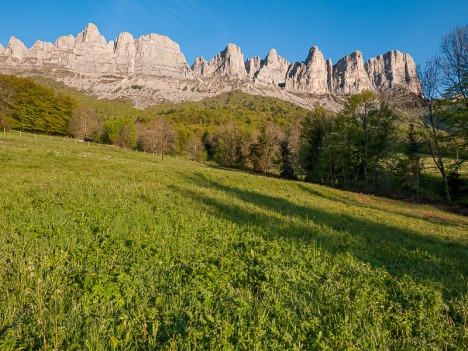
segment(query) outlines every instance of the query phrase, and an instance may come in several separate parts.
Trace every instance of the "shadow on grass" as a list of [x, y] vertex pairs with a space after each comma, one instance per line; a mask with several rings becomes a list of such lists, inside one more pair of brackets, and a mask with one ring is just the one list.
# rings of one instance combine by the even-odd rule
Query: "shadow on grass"
[[[302, 191], [306, 192], [314, 196], [317, 196], [330, 201], [339, 202], [347, 206], [351, 205], [367, 209], [372, 209], [389, 213], [396, 214], [409, 218], [427, 221], [439, 225], [465, 227], [468, 231], [468, 227], [465, 223], [457, 222], [449, 218], [430, 215], [429, 210], [424, 210], [419, 214], [412, 214], [399, 210], [388, 210], [381, 206], [376, 206], [369, 201], [369, 203], [361, 202], [356, 198], [360, 195], [357, 193], [350, 192], [348, 197], [342, 197], [330, 195], [318, 190], [308, 187], [301, 183], [297, 183], [297, 187]], [[391, 199], [383, 197], [380, 201], [394, 201]], [[453, 215], [454, 211], [447, 211], [449, 213]]]
[[[188, 196], [206, 208], [212, 215], [232, 222], [240, 226], [256, 226], [267, 229], [274, 227], [274, 230], [266, 230], [266, 239], [275, 239], [279, 237], [286, 240], [299, 240], [305, 243], [313, 241], [331, 253], [348, 253], [360, 260], [368, 263], [375, 267], [383, 268], [393, 275], [399, 277], [407, 275], [418, 281], [425, 280], [438, 282], [445, 287], [445, 293], [451, 295], [464, 294], [467, 289], [465, 281], [468, 271], [468, 246], [462, 243], [452, 242], [432, 236], [425, 236], [411, 230], [376, 222], [370, 219], [360, 218], [347, 214], [337, 214], [318, 207], [298, 205], [284, 199], [225, 185], [207, 178], [200, 174], [189, 176], [180, 174], [189, 182], [201, 190], [195, 191], [172, 185], [172, 190]], [[231, 197], [239, 200], [251, 206], [240, 205], [234, 201], [226, 203], [209, 194], [214, 191], [222, 191]], [[254, 206], [255, 210], [248, 209]]]

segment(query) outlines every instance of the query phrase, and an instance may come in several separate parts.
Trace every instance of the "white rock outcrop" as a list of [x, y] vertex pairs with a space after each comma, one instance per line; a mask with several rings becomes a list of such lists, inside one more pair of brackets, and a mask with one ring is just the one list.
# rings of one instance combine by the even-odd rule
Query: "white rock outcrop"
[[331, 95], [346, 96], [368, 89], [384, 93], [413, 94], [420, 95], [420, 84], [416, 74], [416, 65], [409, 54], [393, 51], [369, 60], [364, 64], [361, 52], [357, 51], [341, 59], [333, 66], [331, 60], [326, 60], [316, 45], [311, 48], [305, 61], [290, 63], [272, 48], [263, 61], [259, 56], [245, 60], [241, 48], [232, 43], [208, 62], [201, 56], [189, 67], [179, 45], [166, 36], [155, 34], [144, 35], [136, 39], [128, 32], [121, 33], [115, 40], [107, 41], [94, 24], [88, 24], [84, 30], [75, 37], [71, 35], [59, 37], [54, 44], [38, 41], [29, 49], [19, 40], [12, 36], [6, 47], [0, 45], [0, 73], [23, 75], [41, 75], [61, 81], [70, 86], [82, 89], [99, 97], [111, 98], [131, 98], [137, 106], [142, 107], [168, 101], [175, 102], [200, 99], [236, 89], [255, 94], [273, 96], [311, 108], [317, 99], [330, 108], [336, 109], [338, 105]]
[[287, 73], [286, 88], [287, 90], [304, 92], [314, 94], [325, 94], [329, 92], [328, 73], [327, 63], [326, 62], [323, 55], [316, 45], [310, 49], [308, 56], [304, 62], [298, 63], [294, 63], [289, 69]]
[[286, 76], [288, 69], [290, 65], [289, 61], [285, 59], [278, 55], [275, 49], [271, 49], [268, 55], [262, 60], [260, 64], [260, 68], [254, 76], [254, 81], [256, 84], [269, 86], [271, 85], [277, 87], [285, 84]]
[[230, 79], [243, 79], [248, 76], [244, 62], [244, 57], [240, 47], [230, 43], [227, 47], [207, 63], [205, 59], [201, 57], [197, 58], [192, 66], [192, 70], [196, 77], [214, 77]]
[[17, 39], [12, 37], [9, 43], [6, 55], [21, 61], [10, 64], [16, 68], [25, 68], [44, 65], [65, 69], [75, 73], [95, 76], [116, 74], [121, 75], [138, 74], [148, 76], [159, 76], [175, 78], [184, 78], [191, 77], [192, 73], [177, 43], [165, 36], [154, 34], [143, 36], [136, 40], [130, 33], [123, 33], [114, 41], [107, 42], [94, 24], [90, 24], [75, 38], [71, 35], [58, 38], [54, 44], [37, 41], [31, 49], [27, 49], [23, 43]]
[[108, 45], [106, 40], [99, 32], [98, 28], [93, 24], [89, 24], [76, 38], [74, 46], [72, 50], [74, 55], [74, 62], [72, 62], [72, 68], [76, 71], [81, 73], [99, 75], [112, 73], [114, 69], [114, 62], [112, 62], [113, 50]]
[[361, 51], [356, 51], [351, 54], [341, 59], [333, 66], [332, 79], [332, 86], [334, 94], [345, 95], [349, 95], [358, 93], [364, 90], [375, 90], [364, 67], [363, 57]]
[[262, 60], [259, 56], [257, 56], [252, 58], [251, 58], [246, 61], [245, 66], [247, 74], [252, 80], [261, 68]]
[[191, 67], [193, 74], [198, 77], [208, 76], [210, 73], [210, 67], [208, 62], [202, 57], [197, 57]]
[[166, 36], [155, 34], [151, 34], [140, 37], [137, 42], [137, 47], [135, 59], [135, 73], [142, 75], [165, 76], [175, 78], [184, 78], [191, 77], [192, 73], [180, 49], [179, 45]]
[[209, 64], [211, 71], [211, 75], [216, 77], [220, 77], [232, 79], [243, 79], [247, 77], [247, 73], [245, 67], [244, 60], [244, 56], [239, 46], [229, 43], [227, 47], [210, 61]]
[[411, 56], [396, 50], [392, 50], [382, 55], [372, 58], [365, 63], [365, 69], [375, 89], [380, 92], [387, 92], [399, 87], [407, 90], [415, 94], [420, 94], [420, 85], [418, 79], [417, 79], [416, 66]]
[[28, 49], [21, 41], [16, 38], [12, 36], [9, 41], [7, 49], [8, 49], [6, 54], [11, 56], [11, 58], [21, 59], [27, 54], [28, 50]]
[[115, 70], [118, 72], [125, 72], [129, 74], [135, 74], [135, 59], [137, 51], [137, 45], [133, 35], [127, 32], [122, 32], [118, 37], [115, 42], [114, 53], [116, 57], [115, 60]]

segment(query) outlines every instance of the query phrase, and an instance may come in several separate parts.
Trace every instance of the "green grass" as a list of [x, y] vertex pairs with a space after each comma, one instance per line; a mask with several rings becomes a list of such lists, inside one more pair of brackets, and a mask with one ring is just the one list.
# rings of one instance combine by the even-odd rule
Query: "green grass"
[[468, 219], [430, 207], [339, 191], [306, 183], [285, 181], [217, 168], [168, 157], [162, 163], [157, 156], [95, 144], [77, 143], [73, 140], [13, 132], [0, 137], [0, 349], [121, 350], [300, 350], [462, 350], [468, 343]]

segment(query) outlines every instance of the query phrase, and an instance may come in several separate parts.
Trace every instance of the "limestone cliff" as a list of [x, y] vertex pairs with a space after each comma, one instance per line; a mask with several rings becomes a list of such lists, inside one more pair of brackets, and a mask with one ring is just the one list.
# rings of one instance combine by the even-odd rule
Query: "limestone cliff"
[[332, 89], [335, 94], [348, 95], [355, 94], [365, 90], [374, 90], [370, 79], [364, 67], [363, 57], [361, 51], [356, 51], [351, 54], [341, 59], [333, 66], [332, 77]]
[[138, 108], [169, 101], [174, 102], [196, 100], [236, 89], [254, 94], [278, 97], [305, 107], [311, 107], [317, 101], [332, 109], [338, 109], [343, 97], [368, 89], [391, 95], [395, 90], [400, 94], [420, 94], [420, 86], [416, 73], [416, 67], [411, 55], [397, 51], [390, 51], [364, 63], [362, 53], [357, 51], [339, 60], [334, 66], [330, 60], [326, 60], [316, 45], [311, 48], [305, 61], [290, 63], [272, 48], [265, 58], [254, 57], [245, 61], [241, 48], [231, 43], [209, 62], [201, 57], [197, 58], [191, 68], [187, 63], [179, 45], [166, 36], [151, 34], [135, 38], [129, 33], [121, 33], [115, 40], [107, 41], [94, 24], [89, 24], [78, 36], [69, 35], [60, 37], [53, 43], [38, 41], [29, 49], [18, 39], [11, 37], [6, 47], [0, 45], [0, 72], [25, 76], [40, 75], [61, 81], [70, 86], [84, 90], [88, 93], [105, 98], [130, 98]]
[[375, 89], [380, 92], [386, 92], [398, 87], [405, 89], [415, 94], [420, 94], [420, 85], [417, 78], [416, 65], [410, 55], [393, 50], [371, 59], [365, 63], [365, 69]]
[[304, 62], [298, 63], [294, 63], [287, 72], [286, 89], [288, 90], [305, 92], [315, 94], [325, 94], [329, 92], [328, 75], [327, 64], [322, 53], [317, 46], [313, 46], [310, 50], [308, 56]]
[[260, 67], [254, 76], [254, 81], [256, 84], [263, 85], [281, 86], [284, 85], [286, 78], [286, 74], [290, 65], [290, 62], [278, 55], [275, 49], [271, 49], [268, 55], [260, 63]]

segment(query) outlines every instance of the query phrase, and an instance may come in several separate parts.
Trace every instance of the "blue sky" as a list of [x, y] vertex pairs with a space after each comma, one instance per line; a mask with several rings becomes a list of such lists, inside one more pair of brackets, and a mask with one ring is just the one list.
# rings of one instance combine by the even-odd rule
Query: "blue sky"
[[459, 24], [468, 24], [468, 0], [424, 1], [403, 1], [355, 0], [351, 1], [247, 0], [214, 0], [210, 1], [182, 0], [79, 0], [48, 0], [36, 1], [16, 0], [4, 2], [1, 6], [0, 43], [6, 47], [11, 34], [30, 47], [36, 39], [54, 42], [57, 37], [70, 34], [76, 35], [90, 22], [95, 23], [107, 40], [115, 39], [121, 31], [131, 32], [135, 37], [153, 32], [167, 35], [179, 44], [190, 65], [197, 55], [210, 59], [231, 42], [240, 46], [246, 58], [266, 55], [270, 48], [276, 48], [279, 54], [291, 61], [304, 61], [311, 46], [318, 45], [322, 52], [335, 63], [338, 59], [355, 50], [362, 50], [365, 59], [376, 56], [392, 49], [410, 53], [418, 64], [422, 63], [437, 50], [441, 36]]

